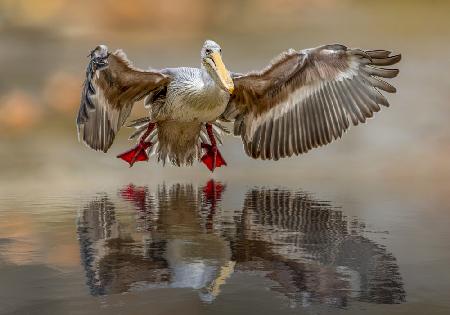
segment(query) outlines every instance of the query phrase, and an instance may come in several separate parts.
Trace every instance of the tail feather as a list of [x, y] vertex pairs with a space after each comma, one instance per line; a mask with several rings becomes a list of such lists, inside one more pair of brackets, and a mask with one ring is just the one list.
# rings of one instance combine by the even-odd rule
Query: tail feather
[[[180, 122], [157, 122], [157, 128], [150, 134], [148, 138], [143, 140], [150, 141], [153, 145], [147, 152], [148, 156], [156, 155], [157, 159], [164, 164], [168, 162], [177, 166], [192, 165], [195, 160], [201, 160], [202, 152], [201, 144], [209, 142], [204, 124], [193, 122], [186, 123]], [[134, 133], [130, 136], [130, 140], [137, 140], [141, 139], [146, 130], [148, 125], [151, 121], [146, 117], [131, 121], [129, 127], [135, 128]], [[225, 126], [218, 122], [213, 122], [213, 131], [218, 143], [222, 145], [222, 135], [230, 132]]]

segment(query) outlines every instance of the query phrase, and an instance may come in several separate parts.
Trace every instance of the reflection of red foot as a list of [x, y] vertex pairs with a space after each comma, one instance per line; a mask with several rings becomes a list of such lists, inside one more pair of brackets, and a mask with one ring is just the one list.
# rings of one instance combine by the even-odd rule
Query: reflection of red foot
[[221, 154], [217, 148], [217, 146], [203, 143], [201, 145], [202, 148], [206, 149], [206, 152], [201, 159], [201, 160], [207, 167], [212, 173], [216, 167], [220, 167], [224, 165], [226, 166], [227, 165]]
[[212, 179], [207, 182], [207, 184], [203, 187], [202, 191], [207, 203], [208, 203], [215, 206], [216, 202], [221, 200], [222, 198], [222, 194], [226, 187], [219, 182], [216, 182]]
[[130, 167], [137, 161], [148, 161], [148, 156], [146, 152], [146, 150], [153, 144], [150, 142], [140, 142], [136, 147], [117, 156], [119, 158], [129, 163]]
[[[205, 209], [209, 207], [209, 210], [206, 219], [205, 226], [209, 232], [214, 228], [214, 219], [216, 208], [217, 203], [221, 201], [222, 197], [222, 193], [226, 187], [219, 182], [216, 183], [212, 178], [203, 188], [203, 194], [205, 205]], [[202, 206], [203, 208], [203, 203]]]
[[147, 187], [141, 186], [134, 186], [133, 184], [129, 184], [129, 185], [121, 189], [120, 192], [121, 197], [126, 200], [134, 203], [138, 210], [143, 211], [147, 210], [146, 209], [147, 203], [147, 199], [148, 191]]
[[211, 144], [202, 143], [201, 146], [204, 149], [206, 149], [206, 152], [201, 159], [201, 160], [207, 167], [212, 173], [216, 167], [220, 167], [224, 165], [227, 165], [221, 154], [217, 148], [216, 140], [215, 140], [211, 124], [207, 123], [206, 126], [207, 133]]

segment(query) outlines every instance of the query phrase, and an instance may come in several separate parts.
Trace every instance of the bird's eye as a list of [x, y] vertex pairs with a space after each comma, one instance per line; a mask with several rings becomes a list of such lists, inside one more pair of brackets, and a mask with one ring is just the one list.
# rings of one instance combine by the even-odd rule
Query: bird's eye
[[211, 49], [206, 49], [206, 54], [211, 54], [212, 53]]

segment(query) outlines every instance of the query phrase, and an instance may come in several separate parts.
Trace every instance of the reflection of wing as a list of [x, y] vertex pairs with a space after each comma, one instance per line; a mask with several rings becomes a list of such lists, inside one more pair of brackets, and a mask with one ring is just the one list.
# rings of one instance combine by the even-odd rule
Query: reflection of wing
[[235, 134], [242, 137], [246, 153], [253, 158], [270, 159], [277, 160], [281, 158], [304, 153], [313, 148], [327, 144], [340, 137], [349, 127], [349, 117], [354, 125], [365, 122], [367, 118], [380, 110], [380, 105], [388, 106], [386, 99], [379, 93], [378, 89], [391, 93], [395, 92], [395, 88], [379, 78], [392, 78], [398, 74], [398, 70], [378, 67], [396, 64], [400, 59], [400, 55], [393, 56], [387, 51], [362, 51], [358, 49], [349, 49], [341, 45], [329, 45], [301, 51], [291, 50], [281, 55], [265, 70], [244, 75], [234, 75], [235, 90], [223, 118], [235, 120]]
[[307, 296], [317, 300], [326, 301], [333, 298], [344, 303], [349, 296], [362, 301], [381, 303], [402, 303], [406, 297], [395, 258], [382, 247], [361, 235], [360, 227], [361, 223], [354, 221], [348, 222], [343, 213], [325, 202], [318, 201], [303, 193], [295, 193], [284, 190], [254, 189], [248, 192], [244, 203], [243, 216], [241, 220], [240, 235], [236, 235], [236, 244], [233, 248], [233, 257], [241, 268], [247, 269], [262, 268], [270, 272], [269, 277], [282, 285], [277, 289], [296, 299], [303, 299]]
[[[130, 232], [116, 220], [116, 207], [106, 194], [101, 197], [94, 199], [81, 209], [78, 217], [77, 230], [80, 246], [82, 264], [86, 272], [87, 283], [92, 295], [100, 295], [125, 292], [136, 287], [137, 284], [146, 282], [162, 284], [168, 282], [170, 278], [167, 262], [164, 256], [165, 240], [148, 241], [144, 244], [135, 244]], [[138, 247], [144, 247], [140, 251]]]
[[114, 53], [109, 53], [107, 47], [102, 45], [97, 47], [91, 54], [91, 58], [86, 71], [86, 78], [82, 92], [80, 108], [77, 119], [77, 124], [80, 138], [93, 149], [106, 152], [112, 144], [114, 137], [129, 115], [131, 111], [133, 104], [154, 90], [168, 83], [169, 78], [156, 70], [145, 71], [134, 68], [128, 60], [123, 52], [119, 50]]
[[81, 261], [86, 273], [88, 287], [93, 295], [98, 295], [105, 294], [105, 289], [99, 276], [97, 265], [101, 257], [95, 251], [96, 245], [109, 239], [118, 237], [118, 231], [117, 222], [115, 218], [115, 209], [114, 205], [109, 199], [107, 195], [103, 195], [93, 200], [83, 207], [79, 212], [77, 222], [77, 228], [78, 238], [80, 245], [80, 253]]

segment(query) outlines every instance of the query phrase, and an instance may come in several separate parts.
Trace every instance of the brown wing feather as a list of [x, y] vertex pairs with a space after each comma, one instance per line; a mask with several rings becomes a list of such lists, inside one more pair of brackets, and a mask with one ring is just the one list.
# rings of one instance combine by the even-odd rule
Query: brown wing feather
[[349, 118], [354, 125], [363, 123], [376, 112], [380, 110], [380, 105], [390, 106], [379, 90], [391, 93], [396, 91], [394, 87], [379, 78], [394, 78], [399, 70], [377, 67], [393, 65], [402, 59], [400, 55], [390, 56], [390, 52], [382, 50], [364, 51], [336, 44], [300, 51], [291, 50], [283, 54], [265, 70], [244, 75], [234, 75], [235, 91], [223, 115], [224, 120], [235, 120], [235, 134], [242, 137], [246, 153], [253, 158], [274, 159], [305, 153], [311, 149], [327, 144], [340, 137], [350, 127]]
[[169, 78], [156, 70], [144, 71], [133, 67], [121, 50], [109, 54], [106, 46], [99, 46], [91, 52], [91, 58], [86, 71], [86, 78], [81, 97], [81, 102], [77, 120], [77, 124], [79, 136], [87, 145], [96, 150], [107, 151], [112, 144], [116, 134], [129, 115], [134, 103], [161, 86], [168, 83]]

